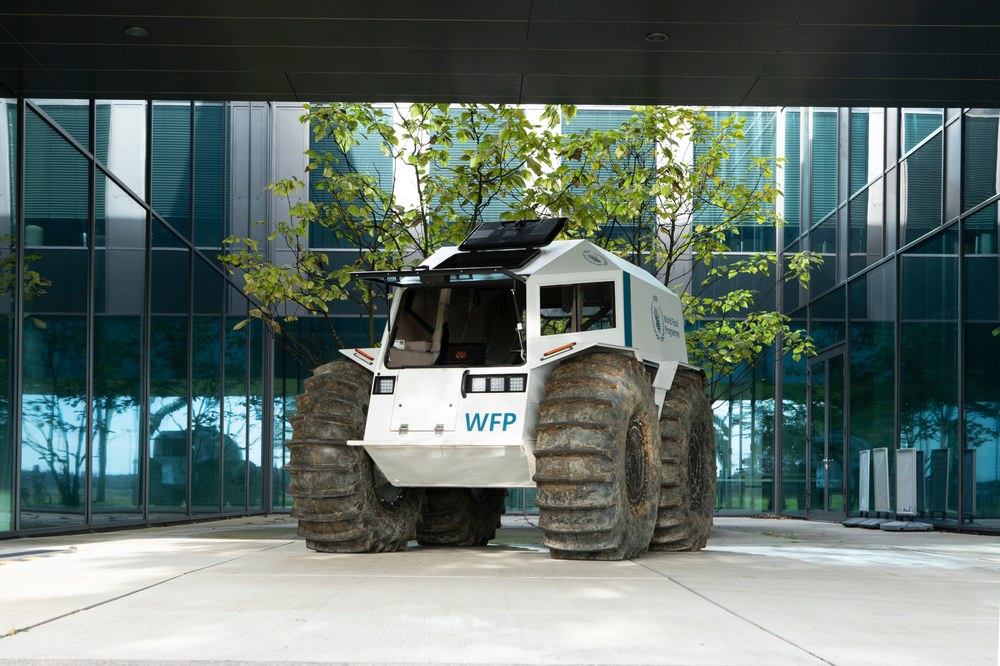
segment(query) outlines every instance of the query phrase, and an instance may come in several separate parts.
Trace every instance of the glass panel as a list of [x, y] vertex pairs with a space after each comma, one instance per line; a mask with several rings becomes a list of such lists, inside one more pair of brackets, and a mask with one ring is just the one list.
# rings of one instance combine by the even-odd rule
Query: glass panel
[[195, 153], [194, 178], [194, 243], [200, 247], [220, 248], [224, 232], [225, 203], [226, 199], [226, 133], [224, 107], [221, 103], [205, 103], [197, 102], [194, 109]]
[[[798, 309], [800, 305], [800, 301], [801, 297], [800, 292], [802, 289], [797, 280], [784, 280], [782, 285], [783, 293], [782, 297], [783, 301], [782, 310], [785, 313]], [[788, 270], [791, 256], [800, 252], [799, 243], [795, 242], [787, 248], [786, 252], [783, 257], [785, 271]]]
[[716, 402], [713, 406], [716, 435], [718, 478], [717, 511], [766, 512], [771, 511], [774, 491], [774, 473], [775, 419], [773, 350], [767, 348], [760, 356], [756, 365], [740, 367], [730, 378], [729, 399]]
[[194, 313], [199, 314], [218, 314], [223, 312], [223, 287], [224, 281], [222, 275], [200, 255], [196, 253], [193, 256], [194, 264], [193, 281], [193, 297]]
[[958, 439], [958, 287], [957, 228], [950, 227], [902, 255], [901, 277], [900, 402], [899, 409], [900, 447], [915, 448], [923, 454], [925, 474], [925, 510], [931, 518], [957, 519], [959, 462]]
[[801, 170], [802, 166], [801, 139], [801, 114], [797, 111], [785, 111], [785, 154], [783, 195], [784, 199], [783, 208], [783, 216], [786, 225], [785, 243], [791, 240], [806, 230], [799, 228], [802, 218], [800, 210], [801, 200]]
[[[852, 471], [850, 479], [857, 485], [859, 477], [858, 467], [860, 451], [880, 447], [894, 449], [896, 440], [895, 435], [895, 264], [889, 263], [872, 270], [850, 285], [850, 329], [849, 346], [850, 422], [849, 457]], [[852, 512], [858, 510], [858, 496], [853, 492], [850, 499]]]
[[840, 287], [817, 301], [810, 306], [810, 335], [813, 337], [817, 351], [844, 341], [845, 331], [845, 315], [846, 311], [845, 294], [844, 288]]
[[880, 108], [851, 109], [850, 126], [850, 155], [849, 190], [851, 194], [856, 193], [866, 185], [882, 175], [884, 168], [884, 146], [885, 110]]
[[967, 210], [995, 195], [1000, 189], [998, 181], [997, 167], [1000, 136], [997, 129], [1000, 122], [1000, 109], [970, 109], [966, 114], [963, 128], [962, 209]]
[[250, 331], [250, 383], [248, 396], [250, 403], [250, 420], [248, 424], [248, 439], [249, 483], [248, 496], [250, 510], [261, 509], [263, 505], [262, 480], [263, 461], [264, 392], [263, 369], [263, 357], [265, 341], [262, 323], [254, 320], [248, 327]]
[[830, 358], [826, 363], [828, 374], [827, 399], [827, 422], [825, 459], [822, 467], [824, 471], [823, 478], [826, 494], [825, 511], [844, 514], [844, 495], [846, 491], [844, 473], [844, 371], [844, 357], [841, 353]]
[[811, 148], [812, 152], [810, 193], [811, 197], [811, 224], [817, 223], [835, 210], [837, 203], [837, 178], [838, 116], [836, 109], [812, 109], [812, 127]]
[[549, 335], [615, 328], [614, 303], [614, 282], [602, 282], [579, 285], [566, 285], [544, 286], [540, 288], [540, 303], [541, 335]]
[[33, 99], [32, 102], [40, 107], [42, 111], [74, 138], [84, 149], [89, 150], [89, 102], [85, 100], [71, 100]]
[[[781, 491], [779, 497], [779, 510], [783, 513], [805, 516], [807, 483], [806, 476], [807, 407], [806, 357], [802, 357], [797, 361], [789, 354], [782, 358], [782, 379], [781, 482]], [[806, 312], [804, 308], [791, 315], [789, 326], [794, 330], [806, 330]]]
[[809, 511], [825, 511], [825, 491], [828, 472], [825, 468], [827, 440], [826, 433], [828, 415], [827, 410], [828, 403], [827, 386], [827, 363], [822, 362], [812, 365], [810, 371], [810, 416], [810, 451], [809, 458], [810, 496]]
[[962, 453], [962, 512], [964, 521], [1000, 528], [1000, 385], [996, 378], [996, 370], [1000, 365], [1000, 337], [992, 333], [1000, 327], [1000, 265], [997, 254], [998, 206], [993, 204], [964, 221], [963, 244], [965, 249], [963, 290], [965, 302], [965, 447]]
[[[15, 183], [16, 169], [0, 169], [0, 424], [0, 510], [0, 532], [13, 530], [14, 514], [15, 443], [13, 436], [12, 408], [13, 354], [13, 290], [15, 285], [14, 238], [16, 232]], [[16, 127], [18, 118], [16, 100], [0, 99], [0, 163], [16, 164], [17, 154], [17, 133], [11, 130]]]
[[191, 154], [191, 110], [190, 103], [154, 102], [152, 116], [153, 131], [151, 164], [152, 190], [151, 202], [154, 209], [160, 215], [184, 237], [190, 237], [192, 159]]
[[[383, 191], [391, 192], [393, 188], [393, 160], [381, 152], [381, 139], [358, 130], [355, 134], [356, 143], [345, 155], [332, 138], [316, 139], [314, 132], [310, 131], [310, 149], [314, 151], [318, 159], [328, 154], [330, 160], [328, 166], [337, 174], [362, 174], [374, 178], [377, 186]], [[314, 224], [309, 227], [309, 245], [313, 248], [329, 248], [352, 247], [350, 240], [339, 238], [334, 230]], [[319, 184], [324, 183], [323, 168], [310, 169], [308, 197], [320, 206], [334, 202], [334, 198], [327, 189], [318, 189]], [[344, 205], [359, 205], [359, 201], [350, 200], [341, 202]], [[379, 203], [371, 202], [372, 206], [379, 211]], [[499, 217], [488, 217], [484, 219], [499, 219]]]
[[226, 320], [224, 369], [225, 377], [225, 389], [223, 409], [224, 442], [223, 447], [223, 510], [229, 512], [245, 512], [247, 504], [247, 485], [249, 471], [247, 464], [248, 413], [247, 388], [247, 377], [248, 329], [232, 330], [242, 318], [230, 318]]
[[193, 318], [193, 351], [191, 453], [192, 475], [191, 501], [193, 513], [216, 513], [220, 511], [220, 454], [222, 446], [221, 409], [222, 378], [221, 373], [221, 322], [219, 317], [197, 316]]
[[89, 215], [89, 189], [88, 160], [30, 110], [26, 113], [25, 158], [25, 242], [27, 247], [85, 247]]
[[94, 357], [93, 410], [92, 510], [94, 523], [138, 519], [142, 518], [142, 496], [140, 484], [140, 461], [142, 454], [140, 439], [140, 423], [141, 321], [139, 317], [104, 317], [95, 318], [93, 350]]
[[902, 162], [899, 171], [899, 218], [904, 237], [903, 244], [913, 241], [941, 225], [942, 217], [942, 138], [940, 134], [930, 140]]
[[189, 389], [188, 375], [189, 321], [186, 316], [155, 316], [151, 318], [149, 435], [150, 439], [149, 498], [150, 513], [183, 515], [187, 513], [188, 501], [188, 395]]
[[943, 108], [903, 108], [902, 113], [902, 119], [901, 130], [904, 154], [908, 152], [930, 135], [942, 127], [943, 119]]
[[106, 229], [107, 237], [100, 233], [96, 233], [94, 261], [95, 284], [94, 301], [95, 313], [106, 313], [139, 315], [144, 312], [145, 290], [145, 209], [125, 194], [112, 181], [106, 181], [106, 190], [109, 194], [106, 219], [102, 219], [97, 228], [99, 232]]
[[21, 451], [21, 528], [26, 529], [79, 527], [84, 521], [84, 497], [86, 466], [86, 355], [79, 352], [87, 348], [86, 317], [38, 315], [31, 317], [23, 328], [22, 376], [23, 380]]
[[823, 258], [822, 264], [812, 269], [809, 284], [810, 298], [833, 287], [837, 282], [837, 263], [838, 243], [837, 216], [834, 212], [810, 232], [809, 237], [811, 250]]
[[[103, 101], [99, 99], [96, 103], [96, 158], [103, 164], [128, 188], [141, 200], [145, 200], [146, 146], [146, 102], [133, 100]], [[97, 208], [100, 209], [102, 197], [100, 173], [98, 175]]]
[[[776, 184], [774, 175], [766, 179], [757, 177], [758, 172], [753, 166], [752, 159], [776, 155], [777, 149], [776, 139], [777, 115], [770, 111], [742, 111], [737, 114], [744, 122], [743, 129], [744, 139], [735, 146], [728, 158], [722, 164], [718, 174], [733, 185], [740, 184], [753, 188]], [[726, 232], [725, 244], [734, 252], [765, 252], [775, 250], [775, 228], [768, 224], [759, 224], [754, 220], [737, 219], [734, 230]], [[695, 223], [716, 224], [733, 217], [732, 212], [725, 213], [714, 205], [703, 205], [692, 214]], [[706, 114], [711, 117], [716, 128], [734, 114], [728, 111], [710, 111]], [[695, 141], [694, 148], [695, 159], [700, 158], [707, 150], [707, 146]], [[774, 210], [773, 205], [767, 204], [762, 207], [770, 212]], [[572, 124], [576, 128], [579, 113]], [[796, 179], [792, 186], [799, 186]]]
[[882, 181], [878, 180], [870, 188], [863, 191], [849, 202], [849, 275], [853, 275], [881, 259], [883, 254], [883, 196]]

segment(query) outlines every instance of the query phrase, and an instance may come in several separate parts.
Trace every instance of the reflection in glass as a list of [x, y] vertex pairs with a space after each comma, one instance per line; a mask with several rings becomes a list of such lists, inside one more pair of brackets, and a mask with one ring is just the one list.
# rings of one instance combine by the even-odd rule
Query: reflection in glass
[[904, 155], [933, 133], [942, 127], [943, 117], [942, 108], [903, 108], [902, 113], [901, 131]]
[[[95, 157], [103, 164], [128, 188], [141, 200], [145, 200], [146, 140], [146, 102], [139, 100], [97, 100], [95, 109], [96, 125], [95, 131], [96, 139]], [[100, 212], [104, 196], [104, 181], [99, 172], [97, 179], [95, 194], [95, 207]]]
[[89, 188], [88, 163], [85, 157], [67, 142], [32, 111], [28, 109], [25, 120], [25, 242], [27, 247], [85, 247], [89, 215]]
[[993, 335], [993, 331], [1000, 328], [1000, 295], [998, 286], [1000, 270], [995, 239], [998, 229], [998, 207], [994, 203], [964, 221], [963, 244], [965, 251], [963, 292], [965, 296], [965, 337], [964, 448], [962, 452], [962, 519], [980, 524], [991, 520], [994, 527], [1000, 524], [1000, 487], [1000, 386], [995, 373], [1000, 366], [1000, 336]]
[[785, 149], [784, 156], [786, 160], [782, 168], [784, 181], [783, 188], [783, 218], [786, 224], [785, 239], [786, 244], [806, 230], [799, 228], [802, 218], [800, 210], [801, 200], [801, 170], [802, 166], [801, 139], [801, 113], [797, 111], [785, 111]]
[[[806, 515], [806, 466], [807, 418], [808, 412], [806, 374], [806, 359], [803, 355], [797, 361], [789, 353], [782, 358], [782, 392], [781, 467], [781, 486], [778, 509], [784, 513], [795, 515]], [[806, 312], [804, 308], [791, 315], [789, 325], [793, 331], [806, 329]]]
[[248, 458], [250, 478], [248, 493], [249, 509], [261, 509], [263, 505], [262, 478], [263, 464], [264, 388], [263, 365], [264, 337], [263, 324], [259, 321], [254, 321], [248, 326], [250, 334], [249, 378], [250, 382], [248, 395], [250, 412], [250, 419], [248, 425]]
[[146, 210], [123, 192], [111, 180], [103, 179], [105, 183], [106, 200], [96, 225], [94, 263], [95, 282], [94, 303], [95, 312], [102, 313], [141, 315], [144, 309], [144, 281], [141, 277], [145, 274]]
[[931, 518], [955, 520], [957, 514], [959, 464], [958, 435], [958, 231], [953, 225], [903, 254], [901, 261], [900, 393], [899, 418], [901, 448], [915, 448], [922, 453], [925, 464], [925, 511]]
[[184, 237], [190, 237], [191, 195], [191, 108], [190, 103], [154, 102], [152, 114], [152, 144], [151, 167], [152, 185], [151, 202], [154, 209], [175, 229]]
[[[230, 318], [226, 320], [224, 365], [225, 385], [223, 409], [224, 455], [223, 482], [223, 510], [229, 512], [241, 512], [246, 510], [248, 472], [246, 451], [248, 431], [247, 372], [247, 327], [236, 331], [232, 328], [242, 319]], [[249, 473], [259, 473], [259, 468], [254, 467]]]
[[836, 109], [812, 109], [812, 125], [811, 148], [812, 152], [810, 193], [811, 197], [811, 213], [810, 220], [812, 224], [817, 223], [835, 210], [837, 203], [837, 158], [838, 136], [838, 115]]
[[883, 257], [883, 196], [882, 181], [878, 180], [869, 188], [861, 192], [849, 202], [849, 275], [852, 275], [877, 262]]
[[227, 171], [225, 107], [220, 103], [195, 102], [194, 109], [195, 157], [194, 174], [194, 243], [199, 247], [221, 248], [221, 242], [225, 234], [224, 227], [228, 177]]
[[89, 150], [89, 102], [85, 100], [38, 99], [32, 99], [31, 102], [36, 105], [80, 144], [85, 149]]
[[[888, 262], [850, 284], [849, 386], [850, 390], [849, 457], [853, 487], [859, 488], [859, 455], [861, 450], [883, 447], [890, 449], [895, 448], [895, 286], [895, 265]], [[851, 511], [858, 511], [858, 493], [851, 493]]]
[[93, 394], [92, 493], [93, 521], [126, 519], [128, 513], [141, 518], [142, 504], [139, 479], [142, 450], [140, 444], [141, 320], [137, 317], [122, 317], [102, 316], [95, 319], [93, 348], [94, 360]]
[[21, 528], [26, 529], [80, 525], [84, 518], [84, 496], [86, 465], [86, 317], [37, 315], [30, 317], [23, 329], [22, 383], [21, 484]]
[[151, 513], [187, 514], [188, 444], [188, 316], [154, 316], [151, 320], [150, 340], [149, 471], [149, 504]]
[[773, 350], [765, 349], [754, 367], [740, 367], [733, 375], [728, 399], [717, 401], [713, 406], [716, 441], [718, 478], [717, 483], [717, 510], [747, 512], [771, 511], [774, 491], [774, 465], [775, 419]]
[[885, 110], [880, 108], [852, 108], [850, 118], [849, 192], [853, 195], [870, 182], [882, 176], [884, 168], [885, 134]]
[[845, 333], [845, 292], [843, 286], [821, 298], [810, 306], [810, 335], [814, 339], [816, 349], [821, 350], [827, 347], [843, 342]]
[[904, 238], [903, 245], [915, 240], [941, 225], [942, 218], [942, 138], [939, 134], [923, 145], [900, 164], [899, 171], [899, 219]]
[[[221, 395], [222, 391], [221, 362], [221, 322], [219, 317], [199, 316], [193, 318], [191, 434], [191, 508], [194, 513], [218, 513], [220, 509], [220, 494], [223, 435], [221, 428]], [[227, 439], [225, 448], [230, 449], [231, 445]]]
[[1000, 148], [998, 132], [1000, 121], [1000, 109], [977, 109], [967, 111], [962, 131], [963, 145], [962, 185], [962, 209], [967, 210], [990, 198], [998, 192], [997, 165]]
[[[14, 522], [14, 509], [15, 447], [12, 418], [13, 344], [14, 319], [11, 315], [14, 310], [12, 284], [2, 281], [0, 289], [0, 532], [12, 530]], [[12, 275], [16, 227], [15, 190], [14, 174], [12, 170], [5, 176], [0, 176], [0, 279], [9, 279]], [[17, 111], [16, 100], [0, 99], [0, 161], [6, 160], [8, 164], [16, 163], [16, 133], [8, 130], [17, 126]]]
[[810, 232], [809, 237], [811, 251], [821, 256], [823, 260], [822, 264], [813, 268], [810, 275], [809, 290], [810, 298], [833, 287], [837, 282], [837, 268], [838, 240], [837, 217], [836, 213], [832, 213]]

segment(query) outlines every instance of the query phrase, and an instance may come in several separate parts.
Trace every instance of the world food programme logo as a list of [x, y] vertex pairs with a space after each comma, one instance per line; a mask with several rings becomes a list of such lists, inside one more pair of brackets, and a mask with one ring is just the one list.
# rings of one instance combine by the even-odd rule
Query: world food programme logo
[[659, 341], [665, 341], [666, 334], [665, 317], [658, 301], [658, 297], [654, 295], [652, 299], [651, 308], [651, 317], [654, 334]]
[[594, 251], [589, 249], [583, 250], [583, 257], [589, 262], [596, 266], [606, 266], [608, 262], [606, 258]]

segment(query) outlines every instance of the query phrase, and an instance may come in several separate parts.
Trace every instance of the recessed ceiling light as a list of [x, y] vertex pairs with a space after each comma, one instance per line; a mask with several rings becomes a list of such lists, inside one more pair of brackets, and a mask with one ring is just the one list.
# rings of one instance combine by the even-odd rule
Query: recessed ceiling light
[[145, 28], [140, 26], [129, 26], [124, 29], [125, 34], [132, 37], [145, 37], [149, 35], [149, 31]]
[[667, 41], [669, 37], [666, 33], [660, 32], [652, 32], [645, 35], [645, 41], [652, 43], [661, 43]]

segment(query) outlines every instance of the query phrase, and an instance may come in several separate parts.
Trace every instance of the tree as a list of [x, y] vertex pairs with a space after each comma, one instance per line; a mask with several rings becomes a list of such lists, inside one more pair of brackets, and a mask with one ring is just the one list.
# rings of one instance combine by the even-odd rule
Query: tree
[[[727, 256], [743, 228], [781, 224], [774, 207], [780, 193], [773, 182], [776, 159], [753, 158], [745, 175], [726, 171], [732, 150], [744, 140], [743, 121], [735, 116], [717, 123], [704, 111], [669, 107], [636, 107], [622, 126], [605, 132], [561, 127], [575, 116], [575, 107], [546, 106], [534, 122], [522, 108], [499, 105], [417, 105], [391, 112], [367, 104], [332, 104], [306, 108], [303, 122], [309, 123], [318, 139], [333, 139], [336, 151], [311, 151], [309, 169], [323, 173], [317, 189], [327, 194], [329, 202], [290, 202], [289, 220], [276, 223], [269, 236], [289, 249], [293, 262], [276, 266], [252, 239], [227, 238], [235, 250], [222, 260], [245, 275], [245, 293], [261, 305], [250, 313], [280, 337], [282, 323], [305, 313], [327, 315], [330, 301], [347, 298], [361, 303], [368, 317], [370, 342], [375, 343], [374, 321], [385, 295], [351, 281], [351, 271], [391, 269], [418, 262], [442, 245], [458, 243], [502, 201], [506, 207], [501, 217], [512, 219], [560, 215], [573, 221], [564, 233], [570, 238], [587, 238], [655, 274], [683, 297], [691, 361], [704, 367], [712, 379], [711, 397], [720, 397], [739, 368], [749, 367], [768, 346], [780, 339], [781, 351], [797, 356], [812, 351], [811, 342], [803, 331], [790, 328], [786, 316], [765, 307], [767, 294], [736, 282], [765, 277], [770, 291], [786, 280], [808, 281], [809, 269], [820, 260], [809, 252], [793, 255], [775, 279], [778, 258], [773, 251]], [[348, 158], [362, 135], [376, 138], [381, 151], [408, 171], [417, 196], [408, 202], [394, 187], [380, 188], [377, 176], [364, 173]], [[346, 266], [329, 266], [327, 255], [308, 249], [306, 241], [312, 224], [329, 230], [359, 251], [357, 260]], [[296, 179], [272, 184], [275, 194], [291, 198], [304, 184]], [[298, 352], [310, 365], [326, 359], [311, 359]]]

